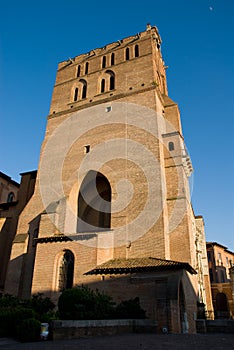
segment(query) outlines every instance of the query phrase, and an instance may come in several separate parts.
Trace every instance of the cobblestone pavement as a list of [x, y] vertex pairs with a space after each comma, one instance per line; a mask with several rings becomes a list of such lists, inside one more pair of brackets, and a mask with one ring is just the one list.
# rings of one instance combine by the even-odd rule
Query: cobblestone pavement
[[93, 350], [153, 350], [168, 350], [172, 349], [185, 350], [224, 350], [234, 350], [234, 334], [223, 334], [206, 334], [182, 335], [169, 334], [165, 335], [147, 334], [128, 334], [113, 336], [87, 338], [72, 340], [48, 341], [44, 341], [33, 343], [19, 343], [11, 339], [1, 338], [0, 341], [0, 349], [4, 349], [11, 350], [15, 349], [19, 350], [23, 349], [38, 350], [62, 350], [66, 349]]

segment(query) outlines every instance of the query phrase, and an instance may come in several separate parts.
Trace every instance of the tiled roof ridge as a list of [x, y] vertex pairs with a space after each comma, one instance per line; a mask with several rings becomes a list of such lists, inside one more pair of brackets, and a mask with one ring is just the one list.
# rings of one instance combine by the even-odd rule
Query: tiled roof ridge
[[121, 272], [126, 271], [138, 271], [149, 268], [149, 269], [156, 268], [161, 269], [159, 268], [178, 267], [184, 268], [193, 274], [197, 272], [191, 267], [189, 263], [163, 259], [154, 257], [136, 257], [134, 258], [123, 258], [111, 259], [97, 266], [93, 269], [84, 274], [99, 274], [102, 272], [117, 273], [117, 271]]

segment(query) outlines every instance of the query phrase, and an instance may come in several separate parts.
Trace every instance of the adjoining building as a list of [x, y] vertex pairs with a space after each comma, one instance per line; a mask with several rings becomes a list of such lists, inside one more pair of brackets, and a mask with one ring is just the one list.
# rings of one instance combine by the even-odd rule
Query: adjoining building
[[234, 318], [234, 253], [224, 246], [216, 242], [207, 242], [206, 244], [209, 268], [209, 272], [211, 285], [213, 304], [214, 308], [215, 318]]
[[16, 202], [17, 200], [19, 188], [20, 185], [10, 177], [4, 173], [2, 172], [0, 172], [0, 204], [5, 203], [9, 203]]
[[21, 173], [21, 180], [20, 184], [15, 181], [10, 177], [4, 173], [0, 172], [0, 293], [3, 293], [5, 288], [5, 283], [8, 264], [10, 258], [11, 250], [14, 238], [16, 233], [19, 215], [31, 197], [33, 193], [35, 184], [36, 175], [37, 171], [31, 171], [29, 172]]
[[138, 297], [149, 318], [157, 320], [159, 329], [166, 329], [170, 332], [196, 332], [195, 323], [198, 302], [205, 304], [207, 310], [213, 311], [210, 288], [208, 266], [205, 246], [205, 235], [202, 217], [194, 215], [190, 199], [189, 177], [194, 170], [184, 142], [178, 105], [168, 95], [165, 64], [161, 52], [161, 40], [157, 28], [147, 25], [147, 30], [59, 63], [52, 98], [45, 137], [42, 147], [34, 194], [20, 216], [16, 235], [13, 243], [4, 292], [28, 298], [31, 293], [44, 293], [56, 301], [63, 289], [82, 284], [108, 292], [118, 301]]

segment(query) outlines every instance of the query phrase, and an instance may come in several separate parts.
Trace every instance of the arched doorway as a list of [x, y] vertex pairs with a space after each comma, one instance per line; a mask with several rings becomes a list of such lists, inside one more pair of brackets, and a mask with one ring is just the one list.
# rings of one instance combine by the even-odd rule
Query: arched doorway
[[229, 318], [230, 315], [229, 314], [228, 301], [226, 296], [225, 293], [217, 293], [216, 298], [216, 318]]
[[59, 290], [62, 291], [65, 289], [67, 289], [72, 288], [73, 284], [74, 268], [74, 257], [73, 253], [69, 250], [65, 250], [62, 258], [60, 263], [59, 270]]
[[101, 231], [110, 228], [111, 220], [111, 189], [110, 184], [107, 178], [102, 174], [98, 172], [94, 171], [89, 171], [85, 177], [81, 185], [78, 197], [78, 211], [77, 232], [88, 232]]

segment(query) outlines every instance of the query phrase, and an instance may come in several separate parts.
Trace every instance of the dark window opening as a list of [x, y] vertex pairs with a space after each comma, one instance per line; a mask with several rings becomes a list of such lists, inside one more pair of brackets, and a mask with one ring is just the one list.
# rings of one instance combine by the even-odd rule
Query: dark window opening
[[105, 79], [102, 79], [101, 84], [101, 93], [105, 92]]
[[135, 57], [139, 57], [139, 45], [135, 45]]
[[115, 75], [113, 71], [109, 70], [106, 71], [106, 72], [109, 76], [109, 90], [114, 90], [115, 88]]
[[211, 268], [209, 270], [210, 282], [213, 283], [213, 272]]
[[8, 195], [7, 199], [7, 203], [9, 203], [13, 202], [14, 198], [14, 193], [12, 192], [11, 191]]
[[129, 48], [126, 48], [125, 55], [125, 59], [128, 60], [130, 59], [130, 52]]
[[90, 63], [86, 62], [85, 67], [85, 74], [88, 74], [89, 68], [89, 64]]
[[74, 94], [74, 101], [77, 101], [78, 99], [78, 88], [76, 88]]
[[83, 85], [82, 95], [82, 99], [86, 98], [87, 90], [87, 86], [85, 85]]
[[80, 64], [77, 69], [77, 77], [80, 77], [81, 68]]
[[174, 143], [173, 142], [169, 142], [168, 146], [169, 150], [169, 151], [173, 151], [174, 149]]
[[74, 256], [72, 252], [68, 250], [66, 250], [62, 259], [59, 271], [59, 290], [62, 291], [65, 289], [68, 289], [72, 288], [73, 284], [74, 266]]
[[106, 56], [103, 56], [102, 61], [102, 68], [105, 68], [106, 66]]
[[226, 281], [226, 274], [224, 270], [221, 270], [220, 273], [220, 281], [221, 283], [225, 283]]
[[81, 185], [79, 194], [78, 199], [78, 211], [77, 232], [91, 232], [102, 231], [110, 228], [111, 218], [111, 189], [110, 184], [108, 180], [105, 176], [98, 172], [94, 171], [89, 171], [85, 177]]
[[111, 112], [112, 111], [112, 107], [111, 106], [107, 106], [105, 110], [105, 112]]
[[82, 91], [81, 98], [84, 99], [87, 97], [87, 82], [85, 80], [81, 79], [80, 82], [81, 82], [83, 86], [82, 87]]
[[110, 78], [110, 90], [114, 90], [115, 88], [115, 79], [114, 75], [111, 75]]
[[86, 145], [84, 146], [85, 150], [85, 153], [89, 153], [90, 151], [90, 145]]
[[207, 257], [209, 263], [211, 260], [211, 252], [209, 251], [207, 253]]
[[115, 63], [115, 55], [113, 52], [111, 55], [111, 65], [114, 65]]

